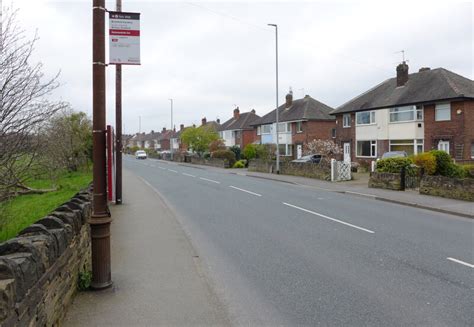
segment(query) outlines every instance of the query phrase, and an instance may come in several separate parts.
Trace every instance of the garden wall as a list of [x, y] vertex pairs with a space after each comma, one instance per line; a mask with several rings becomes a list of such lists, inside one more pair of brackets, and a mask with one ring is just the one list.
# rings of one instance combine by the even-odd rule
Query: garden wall
[[194, 164], [204, 165], [216, 167], [221, 168], [229, 168], [229, 164], [226, 159], [214, 158], [208, 158], [208, 159], [196, 157], [191, 157], [191, 163]]
[[441, 176], [428, 176], [424, 175], [421, 181], [419, 192], [422, 194], [438, 196], [462, 200], [470, 201], [474, 201], [474, 179], [468, 178], [464, 179], [460, 179], [452, 178]]
[[[325, 167], [318, 164], [308, 163], [297, 163], [286, 161], [282, 161], [280, 164], [280, 174], [289, 175], [300, 176], [319, 179], [324, 180], [330, 180], [331, 171], [329, 167]], [[275, 161], [266, 161], [255, 159], [249, 162], [248, 169], [250, 171], [267, 173], [271, 173], [275, 171], [276, 163]]]
[[0, 326], [51, 326], [60, 324], [77, 289], [79, 273], [91, 271], [91, 256], [90, 229], [87, 223], [91, 213], [91, 193], [88, 189], [77, 194], [69, 201], [59, 207], [47, 216], [21, 231], [17, 237], [0, 244]]
[[401, 182], [401, 173], [389, 173], [375, 172], [371, 172], [368, 184], [369, 187], [374, 188], [378, 188], [394, 190], [403, 190], [403, 186]]

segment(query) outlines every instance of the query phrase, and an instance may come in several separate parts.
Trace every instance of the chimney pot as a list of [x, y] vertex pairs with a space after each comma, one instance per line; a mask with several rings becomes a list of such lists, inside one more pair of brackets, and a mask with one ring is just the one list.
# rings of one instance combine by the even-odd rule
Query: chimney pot
[[419, 72], [429, 71], [430, 69], [430, 67], [423, 67], [419, 69]]
[[202, 125], [206, 125], [207, 121], [205, 116], [203, 119], [202, 117]]
[[251, 112], [253, 114], [257, 113], [256, 112], [255, 109], [252, 109]]
[[182, 124], [181, 123], [180, 128], [181, 131], [184, 130], [184, 124]]
[[287, 108], [291, 107], [293, 99], [293, 97], [292, 92], [291, 92], [287, 94], [286, 97], [286, 102], [285, 107]]
[[218, 125], [219, 123], [220, 125], [220, 119], [218, 117], [216, 121]]
[[163, 133], [167, 132], [166, 131], [166, 127], [163, 127], [162, 132]]
[[238, 119], [240, 116], [240, 111], [238, 106], [235, 110], [234, 108], [233, 115], [234, 119]]
[[408, 72], [409, 68], [405, 61], [402, 62], [402, 63], [398, 65], [396, 69], [397, 75], [397, 87], [399, 87], [405, 85], [408, 80]]

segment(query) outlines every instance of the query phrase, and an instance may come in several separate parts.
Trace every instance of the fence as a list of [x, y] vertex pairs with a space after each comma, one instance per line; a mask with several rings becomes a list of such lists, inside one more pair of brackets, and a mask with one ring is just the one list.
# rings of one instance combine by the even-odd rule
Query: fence
[[346, 181], [351, 180], [352, 176], [351, 175], [351, 164], [350, 162], [340, 161], [336, 161], [335, 159], [331, 159], [331, 180], [332, 182], [337, 181]]

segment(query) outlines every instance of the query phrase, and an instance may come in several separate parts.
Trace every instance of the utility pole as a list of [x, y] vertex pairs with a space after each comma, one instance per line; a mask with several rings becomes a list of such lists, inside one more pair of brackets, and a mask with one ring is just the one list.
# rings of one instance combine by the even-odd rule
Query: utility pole
[[89, 222], [91, 229], [92, 267], [92, 280], [91, 287], [95, 289], [101, 289], [106, 288], [112, 285], [111, 274], [110, 239], [110, 227], [111, 219], [107, 204], [106, 179], [106, 102], [106, 98], [105, 94], [106, 90], [105, 59], [105, 0], [93, 0], [93, 96], [93, 198], [92, 213]]
[[[116, 204], [122, 204], [122, 151], [123, 147], [122, 142], [122, 65], [120, 64], [115, 65], [116, 69], [116, 96], [115, 100], [116, 110], [116, 127], [115, 125], [116, 135], [116, 197]], [[122, 0], [116, 0], [116, 11], [121, 13], [122, 7]]]
[[275, 27], [276, 49], [276, 148], [277, 146], [276, 153], [276, 171], [278, 175], [280, 171], [280, 159], [279, 138], [279, 130], [278, 132], [279, 124], [279, 107], [278, 102], [279, 98], [278, 93], [278, 28], [277, 24], [268, 24], [268, 26], [272, 26]]
[[173, 145], [172, 140], [174, 135], [173, 122], [173, 99], [168, 99], [170, 100], [171, 110], [171, 124], [170, 145], [170, 153], [171, 161], [173, 161]]

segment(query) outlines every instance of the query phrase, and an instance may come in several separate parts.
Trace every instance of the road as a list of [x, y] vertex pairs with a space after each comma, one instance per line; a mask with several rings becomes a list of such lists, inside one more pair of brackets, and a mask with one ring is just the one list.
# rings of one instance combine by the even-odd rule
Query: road
[[237, 325], [407, 326], [412, 325], [437, 326], [473, 326], [474, 280], [473, 220], [320, 189], [233, 174], [216, 169], [208, 169], [149, 159], [140, 161], [126, 155], [123, 165], [150, 186], [142, 192], [158, 192], [174, 211], [207, 267], [216, 292], [226, 305], [231, 319]]

